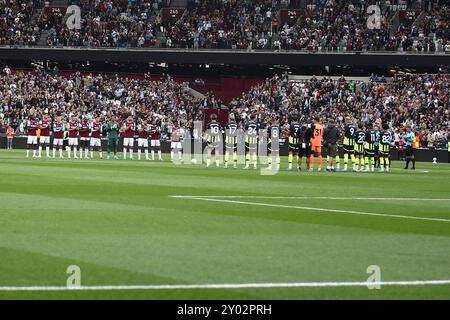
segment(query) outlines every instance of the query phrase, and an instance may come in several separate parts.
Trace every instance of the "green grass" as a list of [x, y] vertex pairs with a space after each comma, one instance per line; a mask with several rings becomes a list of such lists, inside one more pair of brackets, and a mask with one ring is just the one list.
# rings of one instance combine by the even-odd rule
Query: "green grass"
[[[337, 212], [237, 203], [203, 201], [191, 198], [171, 198], [170, 195], [194, 195], [332, 197], [369, 197], [450, 198], [450, 165], [417, 164], [418, 168], [429, 172], [400, 170], [401, 163], [395, 163], [391, 174], [371, 173], [301, 173], [283, 171], [273, 176], [261, 176], [258, 171], [228, 170], [189, 165], [176, 166], [168, 162], [24, 159], [24, 151], [9, 151], [0, 150], [0, 286], [66, 286], [68, 265], [80, 265], [82, 285], [128, 285], [319, 282], [366, 281], [368, 277], [366, 270], [369, 265], [381, 266], [381, 281], [450, 280], [450, 222], [410, 219], [388, 216], [370, 216]], [[6, 292], [0, 290], [0, 299], [30, 298], [209, 299], [450, 299], [450, 285], [424, 286], [382, 286], [381, 290], [370, 290], [365, 287], [160, 290], [122, 291]], [[416, 217], [450, 219], [450, 201], [359, 200], [243, 198], [228, 200], [297, 207], [311, 207]]]

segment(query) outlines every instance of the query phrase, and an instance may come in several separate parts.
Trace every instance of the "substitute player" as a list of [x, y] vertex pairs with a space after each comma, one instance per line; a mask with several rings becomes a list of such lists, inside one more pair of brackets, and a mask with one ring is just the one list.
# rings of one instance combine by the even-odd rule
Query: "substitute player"
[[305, 122], [304, 122], [301, 127], [298, 133], [299, 150], [298, 155], [299, 156], [297, 166], [298, 164], [298, 170], [301, 171], [302, 161], [303, 163], [303, 157], [305, 157], [306, 161], [306, 170], [309, 171], [310, 167], [309, 168], [310, 163], [309, 161], [311, 154], [311, 139], [313, 135], [312, 128], [311, 130], [311, 125], [309, 125]]
[[128, 149], [130, 156], [130, 160], [133, 160], [134, 142], [135, 127], [135, 123], [132, 115], [129, 115], [127, 119], [123, 122], [122, 128], [123, 142], [123, 159], [126, 160], [127, 156], [127, 149]]
[[246, 136], [245, 134], [246, 157], [246, 162], [244, 170], [248, 170], [250, 163], [252, 161], [254, 169], [257, 169], [257, 157], [258, 135], [259, 125], [257, 122], [257, 118], [255, 114], [251, 114], [249, 123], [245, 126], [245, 130]]
[[225, 127], [225, 152], [224, 159], [225, 163], [224, 168], [227, 169], [230, 158], [234, 159], [233, 160], [233, 169], [237, 169], [237, 159], [238, 159], [237, 155], [238, 129], [238, 125], [235, 120], [235, 116], [232, 114], [230, 114], [228, 123]]
[[313, 171], [314, 161], [314, 157], [317, 156], [318, 158], [318, 171], [322, 171], [323, 158], [321, 153], [322, 141], [323, 137], [324, 129], [320, 121], [320, 117], [315, 117], [315, 122], [312, 129], [313, 129], [313, 136], [311, 140], [312, 152], [309, 165], [310, 167], [310, 171]]
[[365, 138], [366, 134], [364, 130], [364, 126], [362, 123], [358, 123], [358, 129], [355, 133], [355, 142], [354, 146], [355, 160], [355, 166], [353, 171], [357, 172], [361, 172], [364, 171], [364, 162], [365, 164], [364, 157], [364, 150]]
[[159, 161], [163, 161], [161, 149], [161, 128], [158, 124], [156, 120], [154, 120], [151, 125], [150, 132], [150, 137], [151, 141], [150, 142], [151, 150], [151, 154], [152, 160], [155, 160], [155, 150], [158, 154], [158, 157]]
[[30, 152], [30, 150], [33, 150], [33, 158], [37, 158], [37, 147], [38, 145], [37, 130], [39, 126], [38, 122], [32, 114], [27, 122], [27, 147], [26, 156], [28, 159]]
[[344, 128], [343, 151], [344, 163], [344, 167], [343, 171], [347, 171], [349, 157], [350, 157], [352, 165], [353, 171], [355, 171], [356, 167], [354, 151], [356, 133], [357, 131], [357, 127], [351, 122], [351, 118], [346, 116], [345, 120], [346, 124]]
[[291, 123], [289, 129], [289, 145], [288, 166], [288, 170], [291, 171], [292, 169], [292, 164], [294, 156], [298, 158], [299, 144], [298, 136], [300, 128], [301, 128], [300, 124], [298, 122], [298, 115], [294, 115], [293, 114]]
[[90, 130], [91, 134], [90, 141], [90, 155], [93, 160], [94, 156], [94, 152], [95, 148], [98, 148], [99, 156], [100, 159], [103, 159], [103, 155], [101, 142], [102, 132], [102, 124], [99, 117], [95, 118], [91, 125]]
[[380, 172], [389, 172], [390, 164], [390, 149], [392, 142], [392, 134], [389, 128], [388, 124], [384, 123], [382, 126], [383, 131], [382, 132], [380, 138], [379, 152], [380, 154]]
[[334, 172], [335, 170], [334, 166], [333, 165], [334, 158], [336, 157], [338, 149], [337, 144], [339, 140], [340, 136], [340, 132], [338, 127], [337, 127], [335, 122], [332, 118], [328, 123], [327, 127], [324, 131], [324, 140], [326, 145], [327, 155], [327, 172]]
[[145, 157], [146, 160], [150, 160], [149, 156], [148, 147], [149, 147], [148, 142], [149, 136], [149, 132], [151, 128], [147, 121], [146, 120], [142, 120], [138, 125], [138, 158], [139, 162], [141, 160], [142, 148], [144, 149]]
[[207, 156], [206, 163], [207, 161], [206, 167], [210, 167], [212, 152], [214, 149], [215, 156], [216, 168], [220, 166], [221, 149], [222, 137], [222, 130], [219, 123], [217, 121], [217, 114], [211, 114], [210, 121], [206, 127], [205, 138], [207, 142]]
[[71, 119], [68, 124], [68, 134], [69, 136], [68, 147], [67, 151], [69, 160], [71, 157], [71, 149], [73, 148], [74, 155], [74, 159], [78, 159], [77, 153], [78, 141], [78, 137], [80, 125], [78, 121], [78, 117], [72, 116]]
[[42, 149], [45, 148], [47, 158], [50, 158], [50, 132], [51, 120], [49, 116], [45, 114], [39, 124], [40, 131], [39, 144], [38, 156], [40, 159], [42, 155]]
[[412, 128], [409, 124], [406, 128], [405, 142], [406, 150], [406, 164], [404, 169], [408, 169], [410, 161], [411, 163], [412, 161], [412, 170], [415, 170], [415, 158], [413, 145], [415, 138], [415, 134], [412, 130]]
[[58, 148], [59, 152], [59, 158], [64, 158], [63, 155], [63, 147], [64, 133], [64, 129], [66, 125], [63, 120], [61, 116], [57, 116], [55, 121], [53, 125], [53, 158], [57, 157], [56, 156], [56, 151]]
[[267, 147], [268, 145], [268, 170], [272, 170], [272, 166], [273, 158], [275, 158], [276, 164], [276, 170], [280, 170], [279, 141], [281, 132], [278, 119], [274, 118], [272, 121], [271, 126], [270, 125], [267, 129], [268, 141]]

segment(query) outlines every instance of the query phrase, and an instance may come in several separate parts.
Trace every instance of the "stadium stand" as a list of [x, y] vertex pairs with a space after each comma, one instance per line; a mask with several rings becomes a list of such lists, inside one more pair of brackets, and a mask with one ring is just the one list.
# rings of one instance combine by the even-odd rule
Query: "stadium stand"
[[148, 75], [144, 77], [77, 73], [59, 74], [52, 71], [39, 71], [35, 73], [19, 71], [15, 72], [8, 69], [3, 71], [0, 87], [0, 115], [6, 125], [12, 125], [16, 130], [31, 114], [40, 117], [44, 112], [53, 116], [58, 112], [66, 116], [74, 114], [90, 118], [97, 114], [105, 116], [115, 112], [123, 117], [130, 113], [140, 118], [144, 117], [157, 118], [169, 123], [177, 119], [185, 128], [193, 128], [193, 120], [202, 120], [205, 108], [227, 108], [244, 124], [251, 114], [257, 114], [259, 122], [264, 126], [270, 123], [270, 119], [278, 117], [282, 125], [289, 124], [291, 114], [297, 113], [302, 115], [302, 121], [311, 121], [313, 116], [320, 115], [324, 121], [331, 118], [343, 123], [345, 116], [349, 114], [365, 124], [388, 122], [396, 132], [402, 132], [407, 124], [422, 132], [421, 142], [425, 147], [429, 144], [442, 147], [450, 124], [449, 99], [449, 89], [450, 75], [443, 74], [399, 75], [394, 81], [372, 75], [368, 81], [348, 81], [343, 76], [336, 80], [312, 77], [310, 80], [290, 81], [287, 74], [266, 79], [262, 84], [254, 86], [225, 106], [210, 92], [204, 97], [192, 95], [187, 82], [177, 83], [169, 75], [163, 75], [159, 80], [150, 80]]
[[39, 25], [38, 19], [35, 15], [35, 9], [42, 5], [43, 1], [32, 1], [2, 0], [0, 3], [0, 45], [35, 45], [40, 35], [40, 31], [41, 29]]
[[[218, 0], [191, 0], [173, 4], [159, 0], [122, 0], [104, 1], [80, 0], [74, 2], [81, 7], [82, 21], [81, 30], [70, 30], [65, 26], [64, 11], [55, 10], [50, 16], [45, 18], [44, 29], [47, 29], [45, 43], [50, 46], [127, 47], [155, 47], [205, 49], [287, 50], [332, 51], [398, 51], [421, 52], [450, 52], [449, 15], [449, 8], [447, 4], [438, 2], [424, 5], [418, 9], [413, 6], [414, 1], [400, 11], [397, 6], [394, 10], [388, 1], [365, 1], [357, 0], [311, 1], [307, 7], [303, 1], [259, 0], [255, 1], [237, 0], [224, 1]], [[380, 24], [375, 28], [367, 27], [368, 7], [374, 4], [380, 5]], [[176, 4], [182, 7], [171, 7]]]

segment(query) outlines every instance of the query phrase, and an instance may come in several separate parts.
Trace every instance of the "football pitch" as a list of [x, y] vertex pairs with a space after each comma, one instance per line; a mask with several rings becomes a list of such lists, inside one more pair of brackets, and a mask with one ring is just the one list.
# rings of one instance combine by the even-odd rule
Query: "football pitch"
[[[404, 163], [394, 162], [391, 173], [313, 172], [286, 172], [286, 159], [282, 159], [282, 170], [276, 175], [261, 175], [259, 170], [206, 168], [202, 165], [175, 165], [168, 161], [161, 162], [98, 160], [25, 159], [23, 151], [0, 151], [0, 299], [291, 299], [450, 299], [450, 165], [417, 163], [417, 171], [400, 169]], [[77, 289], [67, 289], [68, 266], [79, 266], [81, 286]], [[368, 289], [368, 278], [376, 280], [380, 288]]]

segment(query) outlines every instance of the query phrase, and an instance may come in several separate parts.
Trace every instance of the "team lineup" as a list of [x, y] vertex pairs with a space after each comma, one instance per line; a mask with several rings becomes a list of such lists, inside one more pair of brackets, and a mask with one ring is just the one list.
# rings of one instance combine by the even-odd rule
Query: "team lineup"
[[[345, 119], [345, 123], [341, 125], [330, 119], [326, 125], [322, 125], [320, 117], [315, 117], [313, 121], [300, 121], [297, 114], [291, 115], [289, 124], [282, 126], [276, 118], [266, 125], [260, 123], [256, 115], [251, 115], [245, 123], [239, 123], [233, 114], [229, 115], [228, 123], [222, 127], [217, 119], [217, 115], [213, 114], [201, 137], [206, 143], [206, 166], [210, 168], [213, 152], [217, 168], [223, 163], [226, 169], [231, 163], [235, 170], [238, 164], [238, 155], [243, 155], [245, 159], [244, 169], [257, 168], [262, 148], [266, 148], [268, 169], [280, 169], [280, 142], [288, 142], [289, 150], [287, 170], [292, 171], [295, 158], [297, 170], [301, 172], [304, 161], [307, 171], [313, 171], [315, 157], [317, 160], [317, 170], [322, 171], [323, 166], [322, 147], [326, 154], [326, 171], [348, 171], [350, 167], [353, 172], [374, 172], [376, 167], [382, 172], [388, 172], [391, 164], [390, 150], [393, 145], [393, 136], [388, 124], [365, 126], [361, 123], [356, 123], [349, 115]], [[122, 120], [116, 115], [110, 116], [108, 121], [98, 117], [90, 119], [71, 116], [67, 120], [61, 116], [51, 119], [47, 114], [39, 120], [31, 116], [26, 123], [28, 135], [26, 157], [29, 158], [32, 150], [32, 158], [41, 158], [45, 148], [47, 158], [56, 158], [57, 151], [61, 159], [65, 158], [63, 151], [65, 149], [68, 159], [93, 159], [95, 150], [99, 153], [99, 158], [103, 160], [102, 138], [106, 136], [107, 142], [106, 159], [118, 159], [118, 140], [123, 138], [123, 159], [134, 159], [135, 142], [137, 139], [137, 159], [154, 160], [157, 153], [159, 162], [163, 160], [161, 151], [162, 129], [160, 121], [156, 120], [136, 119], [131, 115]], [[174, 121], [170, 128], [171, 160], [182, 160], [183, 148], [182, 143], [189, 131]], [[412, 169], [415, 169], [413, 141], [415, 136], [411, 127], [406, 126], [406, 170], [412, 162]], [[341, 170], [341, 160], [344, 168]]]

